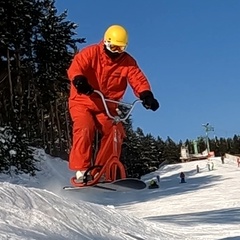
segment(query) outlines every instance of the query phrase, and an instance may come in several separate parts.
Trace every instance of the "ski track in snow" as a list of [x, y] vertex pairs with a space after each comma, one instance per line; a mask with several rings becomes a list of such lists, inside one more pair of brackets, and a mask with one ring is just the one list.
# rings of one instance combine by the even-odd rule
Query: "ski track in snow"
[[[81, 201], [78, 203], [71, 203], [68, 199], [64, 199], [48, 191], [33, 188], [29, 188], [4, 182], [0, 186], [0, 195], [1, 202], [7, 203], [0, 209], [1, 222], [0, 227], [0, 233], [1, 239], [30, 239], [100, 239], [129, 239], [130, 237], [134, 239], [155, 239], [150, 235], [168, 236], [163, 234], [157, 229], [153, 229], [143, 221], [132, 216], [110, 207], [91, 204]], [[129, 226], [131, 230], [129, 233]]]
[[[192, 240], [196, 239], [209, 240], [240, 239], [240, 210], [239, 175], [240, 171], [232, 161], [226, 159], [226, 164], [222, 165], [219, 158], [212, 159], [216, 170], [208, 171], [206, 166], [207, 160], [196, 161], [182, 164], [166, 165], [162, 167], [157, 171], [144, 176], [143, 179], [148, 180], [160, 174], [161, 180], [159, 189], [148, 189], [130, 192], [110, 192], [97, 189], [82, 189], [78, 191], [66, 191], [61, 188], [68, 184], [73, 172], [69, 171], [66, 161], [48, 156], [41, 150], [37, 150], [35, 157], [40, 160], [38, 166], [41, 170], [34, 178], [24, 174], [10, 177], [5, 175], [0, 175], [0, 218], [0, 239], [22, 240], [29, 239], [47, 239], [51, 240], [76, 239], [83, 240], [87, 239], [98, 240], [106, 239], [149, 240], [167, 239]], [[187, 184], [179, 184], [179, 175], [181, 171], [185, 171]], [[196, 164], [200, 166], [200, 173], [196, 174]]]

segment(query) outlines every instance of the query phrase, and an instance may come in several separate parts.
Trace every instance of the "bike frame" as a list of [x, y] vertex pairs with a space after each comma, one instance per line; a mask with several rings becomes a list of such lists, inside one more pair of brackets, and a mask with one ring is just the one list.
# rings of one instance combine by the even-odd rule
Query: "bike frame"
[[[126, 103], [109, 99], [106, 99], [103, 94], [99, 91], [94, 89], [94, 93], [98, 94], [101, 98], [105, 111], [108, 117], [113, 120], [112, 123], [113, 123], [112, 128], [112, 134], [113, 138], [109, 138], [106, 144], [104, 149], [102, 149], [103, 152], [106, 151], [107, 146], [112, 145], [113, 150], [111, 155], [103, 166], [101, 166], [95, 165], [91, 167], [85, 172], [84, 180], [81, 184], [76, 182], [76, 177], [72, 177], [71, 180], [72, 185], [80, 187], [87, 186], [91, 186], [97, 184], [102, 176], [105, 175], [105, 182], [111, 182], [115, 180], [117, 180], [117, 174], [119, 170], [120, 179], [122, 179], [126, 178], [126, 173], [125, 168], [121, 162], [118, 156], [118, 139], [119, 134], [117, 126], [120, 122], [125, 122], [128, 118], [132, 112], [134, 108], [137, 103], [142, 102], [140, 99], [136, 99], [133, 103]], [[110, 112], [108, 107], [107, 102], [113, 103], [124, 106], [128, 107], [129, 109], [125, 116], [121, 117], [118, 115], [113, 116]], [[87, 174], [94, 169], [99, 169], [97, 176], [92, 180], [88, 181], [87, 178]]]

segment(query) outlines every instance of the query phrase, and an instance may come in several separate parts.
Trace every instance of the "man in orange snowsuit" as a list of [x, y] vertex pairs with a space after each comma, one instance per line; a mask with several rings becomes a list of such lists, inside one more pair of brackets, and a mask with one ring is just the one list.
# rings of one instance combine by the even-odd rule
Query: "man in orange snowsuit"
[[[68, 70], [68, 76], [71, 82], [69, 105], [70, 114], [73, 121], [73, 143], [70, 154], [69, 161], [69, 169], [76, 171], [76, 178], [81, 181], [85, 172], [90, 166], [93, 140], [96, 128], [102, 135], [100, 147], [95, 162], [96, 165], [103, 165], [112, 152], [112, 146], [110, 145], [105, 152], [102, 151], [109, 137], [112, 137], [112, 121], [106, 114], [100, 98], [93, 90], [100, 90], [106, 98], [114, 100], [121, 100], [126, 90], [128, 84], [131, 86], [136, 96], [140, 98], [143, 102], [143, 106], [154, 111], [158, 109], [159, 105], [157, 100], [154, 97], [151, 91], [149, 82], [138, 66], [134, 58], [125, 52], [128, 42], [128, 35], [126, 29], [119, 25], [112, 25], [105, 31], [104, 38], [100, 43], [86, 47], [76, 54]], [[118, 153], [120, 157], [122, 143], [125, 133], [122, 124], [117, 124], [120, 134]], [[110, 106], [112, 114], [116, 106]]]

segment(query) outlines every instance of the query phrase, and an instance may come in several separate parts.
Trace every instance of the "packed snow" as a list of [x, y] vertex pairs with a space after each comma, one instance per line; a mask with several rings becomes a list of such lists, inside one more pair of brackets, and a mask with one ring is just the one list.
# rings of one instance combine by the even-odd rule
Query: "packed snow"
[[[31, 239], [40, 240], [46, 239], [53, 240], [77, 239], [82, 240], [118, 240], [122, 239], [131, 240], [173, 240], [177, 239], [182, 240], [206, 239], [207, 240], [240, 239], [240, 199], [239, 182], [240, 168], [234, 160], [226, 159], [223, 165], [220, 158], [214, 158], [184, 163], [165, 165], [157, 171], [142, 177], [146, 183], [160, 175], [160, 188], [154, 189], [147, 189], [128, 192], [115, 192], [91, 188], [70, 191], [62, 190], [63, 186], [70, 185], [69, 180], [74, 173], [68, 170], [68, 163], [58, 158], [54, 158], [44, 153], [44, 151], [37, 149], [34, 156], [39, 160], [38, 166], [40, 170], [34, 178], [26, 174], [20, 175], [0, 175], [0, 239], [23, 240]], [[186, 176], [186, 183], [180, 184], [179, 173], [184, 172]], [[208, 162], [213, 167], [213, 171], [208, 169]], [[201, 170], [197, 173], [197, 164]]]

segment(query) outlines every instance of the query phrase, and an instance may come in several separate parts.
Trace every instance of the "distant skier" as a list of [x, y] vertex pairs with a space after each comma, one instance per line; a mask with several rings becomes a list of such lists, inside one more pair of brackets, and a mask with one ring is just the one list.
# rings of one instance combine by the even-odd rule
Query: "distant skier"
[[224, 154], [222, 154], [221, 157], [222, 164], [224, 164]]
[[186, 183], [185, 179], [185, 175], [182, 171], [180, 174], [180, 183]]
[[149, 188], [150, 189], [159, 188], [159, 186], [155, 180], [153, 178], [150, 182], [148, 189]]
[[199, 165], [197, 165], [196, 168], [197, 173], [201, 172], [200, 171]]
[[240, 166], [240, 158], [237, 158], [237, 162], [239, 168]]

